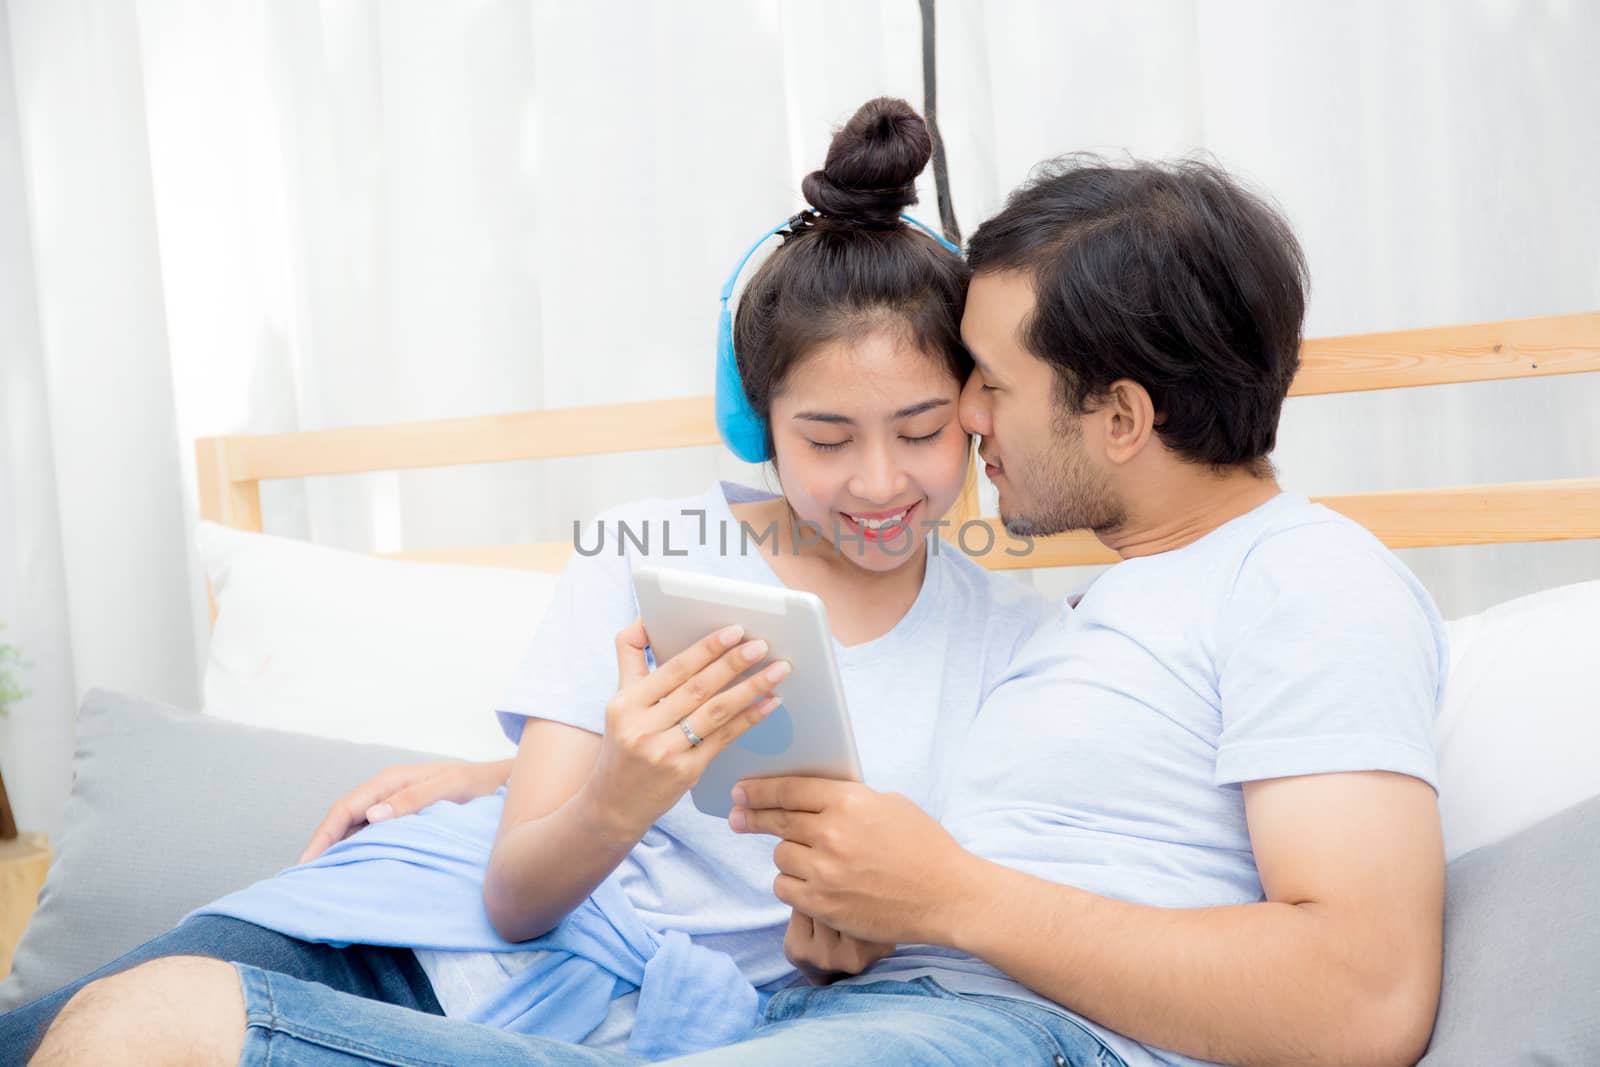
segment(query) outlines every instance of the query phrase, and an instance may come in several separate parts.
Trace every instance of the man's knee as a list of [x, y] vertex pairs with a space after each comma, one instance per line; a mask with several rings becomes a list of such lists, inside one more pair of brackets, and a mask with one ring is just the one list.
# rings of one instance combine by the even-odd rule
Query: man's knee
[[231, 963], [200, 957], [172, 957], [147, 962], [122, 973], [93, 982], [78, 992], [56, 1017], [31, 1064], [35, 1067], [61, 1067], [68, 1064], [142, 1064], [193, 1067], [238, 1063], [244, 1035], [244, 1007], [236, 971]]

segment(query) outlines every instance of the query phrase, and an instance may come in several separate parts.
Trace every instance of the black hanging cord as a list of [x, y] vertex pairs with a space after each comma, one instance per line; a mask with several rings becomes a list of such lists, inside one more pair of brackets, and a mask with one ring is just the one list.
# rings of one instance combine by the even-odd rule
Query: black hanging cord
[[936, 188], [937, 203], [942, 229], [946, 238], [959, 247], [962, 243], [960, 229], [954, 213], [950, 192], [947, 161], [943, 142], [937, 122], [937, 80], [936, 63], [935, 0], [919, 0], [922, 19], [922, 66], [924, 85], [924, 118], [931, 134], [933, 145], [932, 159]]

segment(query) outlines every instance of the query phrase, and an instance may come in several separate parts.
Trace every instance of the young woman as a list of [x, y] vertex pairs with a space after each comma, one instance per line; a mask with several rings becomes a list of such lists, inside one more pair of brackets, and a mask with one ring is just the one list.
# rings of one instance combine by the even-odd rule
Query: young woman
[[[736, 452], [773, 461], [782, 496], [724, 483], [690, 499], [642, 501], [607, 514], [585, 534], [499, 716], [519, 749], [503, 793], [375, 823], [303, 864], [212, 905], [113, 969], [158, 955], [209, 955], [420, 1010], [654, 1056], [723, 1044], [750, 1027], [765, 993], [796, 978], [784, 947], [809, 970], [858, 970], [893, 947], [853, 944], [796, 915], [772, 896], [771, 842], [741, 835], [695, 808], [686, 793], [712, 757], [779, 707], [785, 663], [715, 695], [768, 649], [730, 629], [651, 671], [630, 577], [636, 564], [679, 567], [816, 593], [827, 607], [866, 782], [904, 794], [934, 813], [959, 744], [985, 695], [1042, 612], [1042, 602], [1022, 586], [990, 575], [930, 532], [958, 498], [970, 467], [970, 442], [957, 423], [957, 401], [971, 365], [958, 333], [968, 275], [957, 253], [901, 219], [932, 148], [927, 126], [904, 102], [879, 98], [864, 105], [834, 137], [824, 167], [803, 180], [810, 208], [778, 230], [784, 242], [750, 278], [720, 347], [719, 421]], [[53, 1015], [71, 989], [20, 1014]]]

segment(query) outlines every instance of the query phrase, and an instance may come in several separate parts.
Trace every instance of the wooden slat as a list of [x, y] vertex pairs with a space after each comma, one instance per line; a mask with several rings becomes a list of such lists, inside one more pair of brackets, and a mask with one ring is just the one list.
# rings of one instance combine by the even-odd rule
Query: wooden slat
[[263, 529], [258, 481], [240, 473], [234, 463], [238, 451], [233, 443], [246, 438], [201, 438], [196, 443], [196, 466], [201, 517], [236, 529], [259, 532]]
[[1600, 312], [1586, 313], [1306, 340], [1301, 351], [1302, 367], [1290, 389], [1290, 395], [1308, 395], [1568, 374], [1600, 370]]
[[1369, 528], [1392, 548], [1539, 542], [1600, 538], [1600, 478], [1576, 479], [1350, 495], [1315, 498]]
[[951, 532], [949, 539], [955, 542], [979, 564], [991, 570], [1019, 570], [1049, 567], [1112, 564], [1121, 558], [1087, 531], [1076, 531], [1034, 540], [1030, 551], [1025, 543], [1007, 535], [999, 518], [990, 516], [977, 521], [989, 527], [993, 537], [993, 547], [985, 550], [990, 543], [986, 537], [975, 530]]
[[[1600, 478], [1592, 478], [1316, 497], [1312, 499], [1361, 523], [1392, 548], [1535, 542], [1600, 538]], [[995, 549], [974, 558], [989, 569], [1007, 570], [1116, 563], [1118, 557], [1089, 533], [1081, 531], [1035, 540], [1032, 552], [1024, 556], [1007, 554], [1007, 549], [1020, 552], [1024, 545], [1008, 537], [996, 516], [981, 520], [995, 532]], [[963, 547], [976, 550], [988, 542], [980, 533], [970, 532]]]
[[234, 477], [244, 479], [274, 479], [589, 455], [710, 445], [718, 443], [711, 398], [705, 396], [376, 426], [225, 438]]
[[[711, 396], [696, 397], [365, 427], [206, 439], [196, 445], [225, 456], [227, 476], [237, 482], [714, 445], [718, 442]], [[1600, 371], [1600, 312], [1308, 340], [1302, 351], [1302, 368], [1291, 387], [1290, 395], [1308, 395]]]

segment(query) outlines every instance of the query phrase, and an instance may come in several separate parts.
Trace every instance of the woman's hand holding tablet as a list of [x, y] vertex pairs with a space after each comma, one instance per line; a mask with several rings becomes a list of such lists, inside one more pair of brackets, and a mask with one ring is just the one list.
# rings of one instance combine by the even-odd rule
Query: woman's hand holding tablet
[[771, 691], [790, 671], [786, 661], [767, 662], [769, 650], [765, 640], [745, 640], [744, 628], [732, 624], [695, 641], [651, 672], [645, 654], [650, 640], [638, 619], [616, 636], [619, 690], [607, 705], [605, 731], [595, 768], [584, 791], [600, 823], [635, 842], [699, 780], [709, 762], [781, 704]]
[[[707, 633], [736, 625], [750, 642], [763, 641], [772, 655], [793, 664], [793, 673], [783, 685], [782, 706], [756, 725], [738, 721], [738, 733], [730, 736], [703, 768], [691, 791], [697, 809], [723, 819], [732, 810], [731, 788], [742, 779], [794, 775], [861, 781], [861, 773], [825, 608], [816, 595], [783, 587], [663, 568], [641, 567], [634, 571], [634, 584], [641, 615], [660, 673]], [[760, 678], [761, 656], [745, 664], [750, 675]], [[702, 737], [698, 716], [687, 724]], [[744, 678], [728, 693], [741, 695]]]

